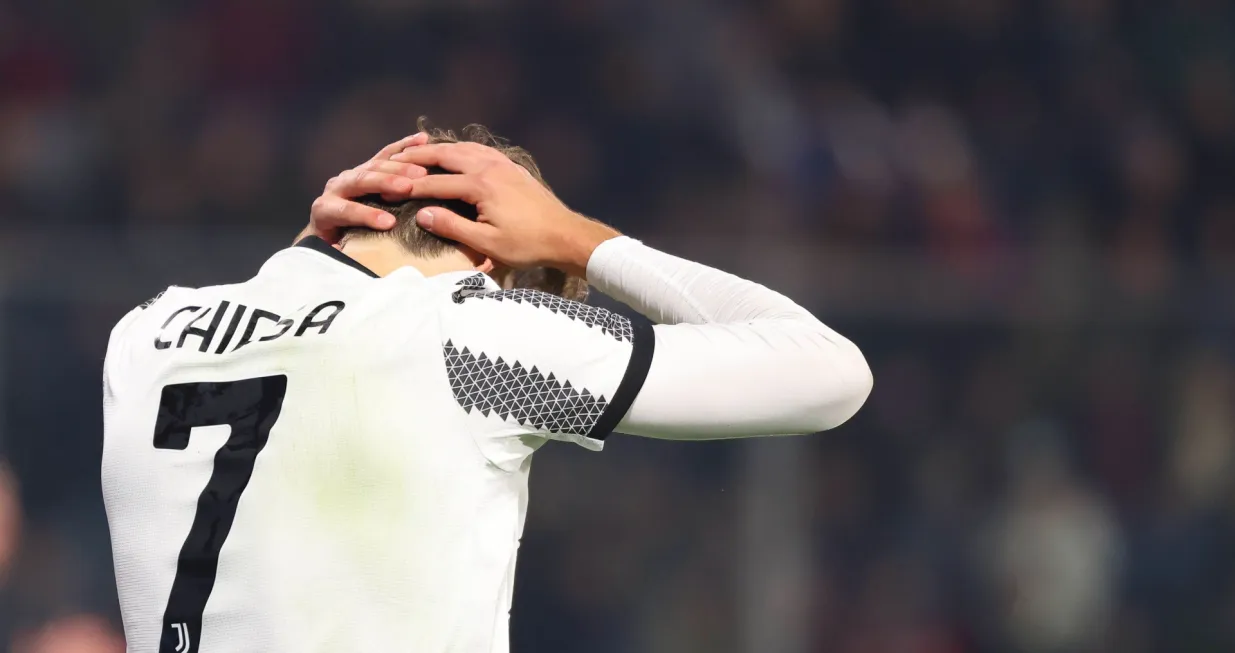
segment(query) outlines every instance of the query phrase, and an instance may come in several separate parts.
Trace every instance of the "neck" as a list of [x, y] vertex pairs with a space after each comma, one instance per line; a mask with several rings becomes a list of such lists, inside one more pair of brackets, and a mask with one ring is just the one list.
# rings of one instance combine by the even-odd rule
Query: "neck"
[[430, 258], [416, 256], [409, 253], [396, 243], [388, 239], [355, 239], [349, 241], [341, 248], [342, 252], [371, 270], [379, 276], [384, 277], [403, 267], [412, 267], [427, 277], [449, 272], [468, 271], [475, 270], [477, 266], [462, 252], [454, 249], [442, 255]]

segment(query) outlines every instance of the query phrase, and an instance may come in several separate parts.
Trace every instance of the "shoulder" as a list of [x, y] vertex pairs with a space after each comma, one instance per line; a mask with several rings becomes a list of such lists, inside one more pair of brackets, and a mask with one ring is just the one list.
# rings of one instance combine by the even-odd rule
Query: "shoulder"
[[[604, 308], [566, 299], [543, 291], [527, 289], [514, 289], [506, 290], [499, 288], [486, 275], [477, 274], [457, 280], [451, 296], [458, 316], [477, 324], [491, 324], [495, 326], [511, 326], [513, 320], [544, 328], [574, 331], [585, 329], [617, 341], [631, 343], [634, 338], [634, 326], [629, 318]], [[504, 320], [498, 323], [489, 320]]]
[[503, 290], [482, 274], [456, 280], [443, 319], [442, 348], [448, 379], [457, 403], [470, 415], [479, 415], [493, 423], [518, 424], [525, 432], [574, 442], [590, 449], [599, 449], [604, 438], [624, 415], [642, 383], [652, 351], [652, 327], [605, 309], [529, 289]]
[[109, 341], [109, 349], [113, 349], [132, 339], [146, 340], [178, 318], [191, 316], [205, 308], [213, 306], [218, 297], [222, 296], [230, 286], [211, 286], [199, 288], [180, 286], [170, 286], [150, 299], [143, 302], [131, 310], [116, 322], [112, 329]]
[[113, 327], [111, 337], [113, 342], [141, 320], [159, 311], [169, 304], [171, 298], [194, 289], [174, 286], [170, 286], [126, 313]]
[[177, 294], [180, 289], [172, 286], [128, 311], [111, 327], [104, 363], [104, 388], [108, 392], [113, 384], [115, 375], [120, 368], [129, 366], [135, 349], [131, 343], [140, 331], [144, 322], [148, 321], [155, 312], [167, 305], [166, 299], [169, 294]]
[[136, 321], [143, 316], [147, 306], [144, 304], [132, 309], [118, 320], [112, 327], [109, 339], [109, 348], [122, 338], [125, 334]]

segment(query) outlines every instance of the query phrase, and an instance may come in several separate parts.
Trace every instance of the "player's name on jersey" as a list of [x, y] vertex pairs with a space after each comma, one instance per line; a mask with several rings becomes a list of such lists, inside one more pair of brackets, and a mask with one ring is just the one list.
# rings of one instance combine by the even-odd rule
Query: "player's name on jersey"
[[307, 334], [326, 334], [335, 319], [347, 307], [343, 301], [329, 301], [312, 308], [304, 307], [287, 318], [270, 311], [224, 300], [214, 307], [185, 306], [176, 310], [168, 317], [154, 341], [156, 350], [179, 349], [196, 347], [199, 352], [219, 354], [238, 350], [253, 343], [270, 342], [291, 334], [289, 337], [301, 337]]

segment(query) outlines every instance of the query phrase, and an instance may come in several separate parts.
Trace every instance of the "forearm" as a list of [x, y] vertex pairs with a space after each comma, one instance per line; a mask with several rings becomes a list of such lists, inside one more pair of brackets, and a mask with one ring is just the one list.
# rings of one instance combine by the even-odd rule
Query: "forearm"
[[858, 348], [791, 300], [760, 285], [708, 267], [660, 252], [628, 239], [616, 239], [597, 248], [588, 266], [589, 279], [597, 288], [663, 324], [656, 326], [656, 353], [644, 387], [618, 430], [628, 433], [674, 439], [708, 439], [807, 433], [833, 428], [853, 416], [871, 391], [871, 372]]
[[675, 325], [656, 327], [656, 352], [644, 386], [617, 430], [630, 434], [678, 440], [700, 440], [814, 433], [835, 428], [850, 419], [865, 402], [872, 385], [870, 370], [858, 348], [848, 341], [823, 336], [819, 331], [793, 325], [758, 323], [744, 324]]
[[786, 297], [761, 285], [728, 273], [654, 249], [627, 237], [620, 237], [605, 242], [595, 249], [587, 267], [588, 281], [602, 292], [628, 305], [658, 324], [698, 324], [734, 322], [775, 317], [796, 318], [819, 323], [810, 313]]

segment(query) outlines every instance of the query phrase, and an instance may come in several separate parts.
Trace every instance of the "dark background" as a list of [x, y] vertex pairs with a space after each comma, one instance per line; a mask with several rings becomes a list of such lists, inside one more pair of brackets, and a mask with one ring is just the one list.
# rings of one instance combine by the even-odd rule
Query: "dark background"
[[837, 432], [795, 439], [686, 445], [615, 438], [602, 456], [552, 445], [538, 455], [514, 609], [514, 652], [780, 653], [1215, 652], [1235, 650], [1235, 312], [1235, 4], [1222, 0], [132, 0], [0, 0], [0, 450], [8, 470], [0, 475], [0, 646], [23, 653], [122, 651], [99, 483], [101, 363], [111, 322], [164, 287], [242, 280], [300, 229], [324, 181], [410, 131], [421, 114], [448, 128], [481, 121], [532, 151], [565, 201], [654, 245], [747, 275], [793, 296], [865, 349], [877, 387], [864, 412]]

